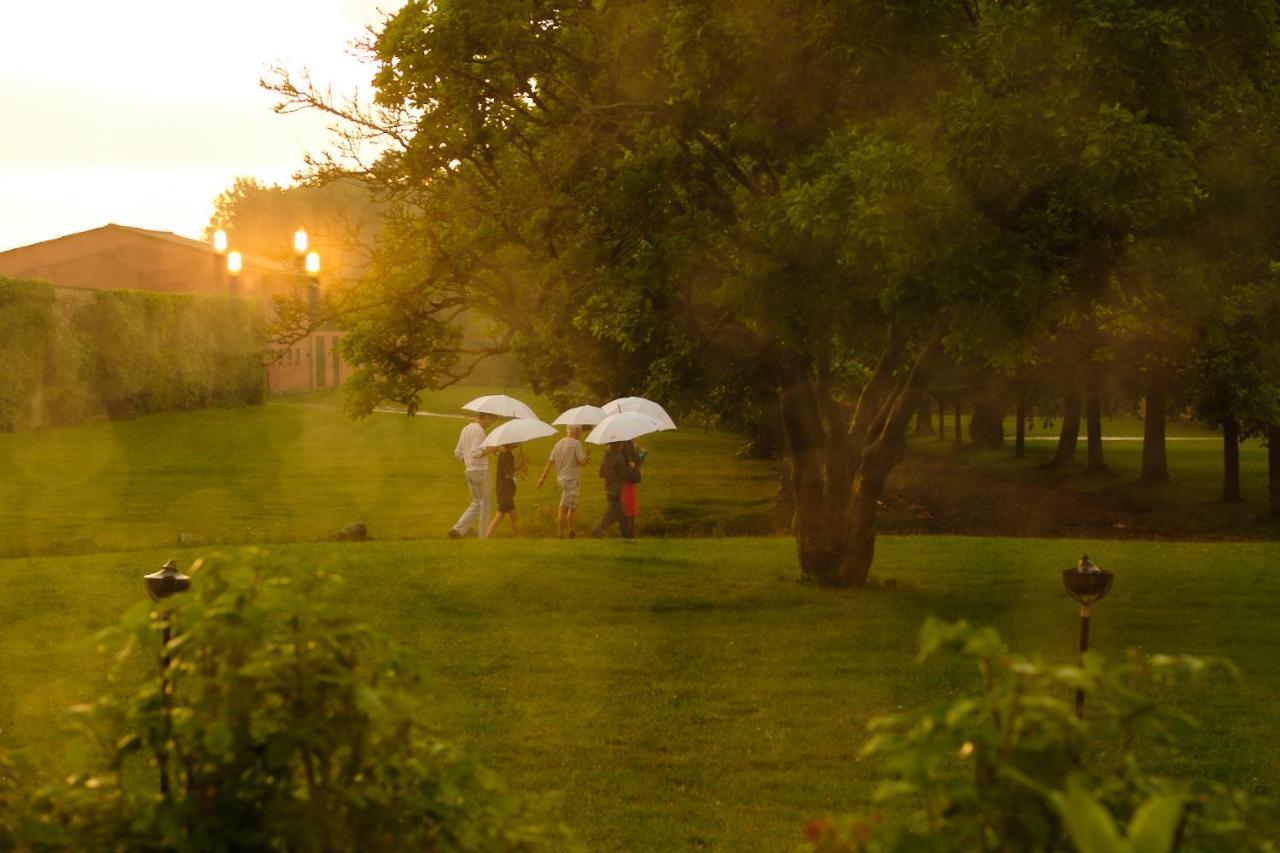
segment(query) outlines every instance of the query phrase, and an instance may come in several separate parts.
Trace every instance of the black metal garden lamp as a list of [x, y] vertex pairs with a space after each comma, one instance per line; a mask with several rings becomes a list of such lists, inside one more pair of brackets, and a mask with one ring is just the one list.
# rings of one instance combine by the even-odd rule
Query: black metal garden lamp
[[[1083, 554], [1075, 568], [1063, 571], [1063, 581], [1069, 595], [1081, 605], [1080, 611], [1081, 627], [1079, 648], [1082, 667], [1084, 654], [1088, 649], [1091, 606], [1101, 600], [1110, 590], [1114, 577], [1113, 573], [1102, 569], [1090, 560], [1087, 554]], [[1078, 718], [1082, 718], [1085, 698], [1083, 687], [1076, 690], [1076, 713]]]
[[[169, 679], [170, 658], [168, 648], [171, 637], [171, 622], [170, 617], [167, 612], [163, 617], [162, 630], [161, 667], [161, 688], [166, 730], [164, 740], [157, 756], [160, 770], [160, 794], [167, 796], [169, 792], [169, 783], [167, 763], [167, 744], [170, 726], [170, 701], [171, 687]], [[159, 571], [143, 576], [147, 591], [152, 600], [159, 602], [175, 594], [187, 591], [190, 587], [191, 581], [189, 577], [179, 572], [175, 560], [169, 559]]]

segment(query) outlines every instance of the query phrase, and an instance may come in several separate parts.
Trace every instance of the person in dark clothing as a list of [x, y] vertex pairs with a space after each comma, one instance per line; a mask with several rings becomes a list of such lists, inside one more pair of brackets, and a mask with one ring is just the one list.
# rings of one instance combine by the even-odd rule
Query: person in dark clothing
[[612, 442], [608, 447], [602, 458], [598, 475], [603, 478], [607, 505], [605, 513], [593, 533], [594, 538], [601, 538], [608, 528], [617, 522], [624, 538], [631, 538], [629, 527], [624, 520], [621, 497], [623, 483], [627, 481], [629, 465], [623, 442]]
[[516, 476], [523, 475], [527, 466], [523, 451], [520, 452], [518, 463], [514, 451], [519, 450], [519, 445], [506, 445], [501, 448], [497, 456], [496, 487], [497, 509], [486, 532], [486, 537], [492, 536], [496, 531], [504, 515], [509, 515], [514, 536], [519, 537], [520, 532], [515, 504], [516, 484]]
[[632, 538], [635, 534], [635, 524], [638, 511], [637, 485], [641, 478], [641, 466], [647, 454], [636, 446], [635, 441], [631, 440], [624, 443], [623, 451], [628, 464], [627, 475], [622, 485], [620, 500], [622, 509], [621, 528], [625, 537]]

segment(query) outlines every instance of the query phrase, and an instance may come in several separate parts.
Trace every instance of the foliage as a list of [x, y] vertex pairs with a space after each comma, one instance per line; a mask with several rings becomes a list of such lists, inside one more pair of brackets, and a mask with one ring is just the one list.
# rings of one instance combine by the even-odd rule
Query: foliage
[[[159, 624], [173, 623], [173, 636], [162, 650], [162, 667], [171, 687], [152, 680], [126, 703], [109, 695], [84, 708], [82, 731], [107, 756], [104, 767], [91, 763], [66, 781], [49, 781], [26, 797], [14, 796], [0, 818], [22, 845], [68, 849], [263, 849], [318, 850], [346, 849], [533, 850], [570, 843], [562, 826], [538, 823], [529, 800], [510, 794], [492, 773], [428, 734], [422, 722], [421, 675], [413, 658], [351, 615], [337, 599], [341, 580], [324, 570], [282, 574], [268, 568], [265, 554], [252, 553], [236, 561], [218, 557], [192, 566], [193, 590], [158, 604], [135, 607], [102, 640], [119, 648], [119, 659], [155, 650]], [[156, 767], [170, 779], [170, 793], [158, 797], [140, 788], [154, 784]]]
[[[921, 662], [949, 649], [976, 663], [981, 691], [919, 711], [875, 718], [862, 755], [882, 760], [890, 775], [877, 791], [877, 802], [906, 801], [914, 808], [905, 820], [886, 820], [879, 812], [810, 822], [806, 849], [821, 851], [953, 851], [984, 849], [1104, 851], [1108, 853], [1165, 853], [1172, 850], [1274, 850], [1280, 817], [1273, 804], [1203, 779], [1164, 778], [1148, 769], [1152, 752], [1176, 750], [1180, 739], [1193, 736], [1196, 726], [1192, 719], [1158, 704], [1154, 692], [1216, 670], [1236, 671], [1224, 660], [1131, 652], [1126, 664], [1108, 668], [1096, 653], [1088, 653], [1081, 667], [1056, 666], [1010, 654], [995, 630], [929, 619], [921, 630]], [[1068, 697], [1079, 688], [1089, 697], [1086, 718], [1077, 720]]]
[[265, 395], [261, 356], [262, 318], [259, 306], [250, 300], [113, 290], [96, 292], [94, 301], [75, 312], [73, 327], [86, 341], [91, 354], [87, 379], [111, 418], [132, 417], [158, 411], [183, 410], [214, 406], [258, 405]]
[[[940, 343], [958, 359], [1009, 365], [1028, 358], [1027, 342], [1076, 299], [1098, 292], [1132, 241], [1185, 229], [1205, 200], [1205, 159], [1263, 114], [1274, 79], [1275, 10], [1181, 0], [1155, 12], [1138, 3], [846, 2], [711, 4], [696, 0], [558, 5], [529, 0], [409, 2], [380, 26], [368, 46], [376, 70], [376, 110], [352, 113], [286, 74], [271, 85], [289, 107], [333, 111], [387, 143], [386, 155], [370, 166], [328, 160], [319, 179], [361, 175], [392, 203], [374, 285], [395, 300], [410, 290], [446, 324], [464, 307], [502, 327], [540, 391], [577, 380], [599, 394], [647, 393], [685, 411], [712, 404], [728, 420], [759, 420], [724, 393], [738, 364], [754, 370], [752, 398], [773, 392], [797, 496], [795, 522], [802, 571], [831, 586], [864, 582], [874, 553], [875, 505], [901, 455], [913, 403]], [[357, 330], [384, 353], [404, 336], [385, 316]], [[421, 355], [429, 337], [414, 342], [412, 372], [455, 369]], [[365, 383], [355, 408], [372, 406], [378, 386]]]
[[63, 424], [83, 420], [92, 410], [89, 391], [84, 385], [81, 375], [85, 354], [83, 343], [67, 330], [58, 306], [55, 289], [47, 283], [0, 278], [0, 433], [46, 423]]
[[1241, 426], [1240, 436], [1263, 433], [1269, 426], [1280, 422], [1280, 304], [1274, 279], [1263, 285], [1234, 287], [1219, 303], [1217, 309], [1200, 323], [1194, 349], [1180, 377], [1186, 386], [1196, 418], [1207, 425], [1218, 426], [1231, 419]]
[[119, 419], [159, 411], [260, 404], [265, 394], [260, 350], [263, 319], [256, 304], [245, 300], [123, 291], [63, 292], [46, 283], [0, 279], [0, 431], [79, 422], [100, 414]]

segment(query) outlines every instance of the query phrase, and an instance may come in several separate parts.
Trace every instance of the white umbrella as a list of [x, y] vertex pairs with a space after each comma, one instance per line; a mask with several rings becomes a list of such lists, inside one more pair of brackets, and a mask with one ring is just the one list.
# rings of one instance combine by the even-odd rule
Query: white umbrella
[[626, 397], [613, 400], [601, 407], [607, 414], [633, 412], [647, 415], [657, 420], [660, 425], [659, 429], [664, 430], [676, 429], [675, 423], [661, 405], [645, 398], [637, 397]]
[[606, 416], [588, 435], [585, 440], [591, 443], [601, 445], [619, 441], [628, 441], [643, 435], [659, 431], [664, 428], [660, 421], [648, 415], [636, 412], [624, 412]]
[[553, 427], [536, 419], [518, 418], [506, 422], [496, 427], [485, 437], [484, 446], [489, 447], [498, 447], [511, 444], [517, 444], [534, 439], [546, 437], [557, 434], [557, 430]]
[[599, 424], [605, 416], [603, 409], [594, 406], [584, 405], [567, 410], [559, 415], [552, 423], [557, 425], [576, 426], [593, 426]]
[[465, 404], [460, 408], [473, 412], [490, 414], [509, 418], [532, 419], [537, 420], [537, 415], [528, 405], [514, 398], [504, 394], [488, 395], [476, 398]]

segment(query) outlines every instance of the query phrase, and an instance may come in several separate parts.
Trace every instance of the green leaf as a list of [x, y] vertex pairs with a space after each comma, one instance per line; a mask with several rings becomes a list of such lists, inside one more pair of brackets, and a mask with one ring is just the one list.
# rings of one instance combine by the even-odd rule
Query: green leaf
[[206, 727], [203, 739], [205, 747], [212, 753], [219, 755], [227, 753], [231, 748], [234, 741], [234, 733], [228, 724], [222, 720], [215, 720]]
[[1121, 837], [1112, 816], [1100, 803], [1095, 800], [1079, 777], [1074, 776], [1068, 779], [1065, 793], [1053, 795], [1053, 801], [1073, 842], [1079, 850], [1091, 853], [1127, 853], [1128, 846]]
[[1173, 849], [1178, 829], [1185, 806], [1185, 796], [1179, 793], [1153, 796], [1144, 802], [1135, 813], [1127, 833], [1130, 849], [1136, 853], [1167, 853]]

